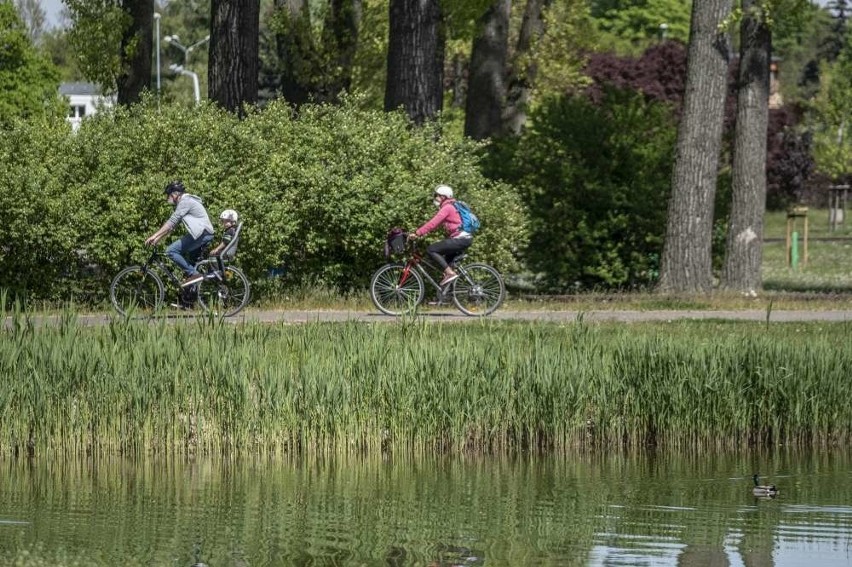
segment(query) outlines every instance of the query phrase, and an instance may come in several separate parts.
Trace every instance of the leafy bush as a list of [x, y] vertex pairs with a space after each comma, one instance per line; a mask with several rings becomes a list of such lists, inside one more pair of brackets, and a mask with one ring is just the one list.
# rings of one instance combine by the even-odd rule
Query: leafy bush
[[85, 121], [75, 136], [63, 122], [50, 124], [19, 122], [0, 136], [0, 205], [8, 212], [7, 241], [0, 262], [0, 285], [42, 297], [67, 297], [70, 292], [84, 292], [88, 302], [105, 293], [106, 283], [121, 266], [145, 259], [142, 241], [159, 227], [171, 212], [160, 190], [170, 178], [182, 178], [190, 192], [202, 196], [213, 219], [224, 208], [237, 208], [246, 223], [238, 261], [260, 291], [269, 268], [287, 267], [289, 283], [313, 282], [344, 289], [362, 286], [381, 262], [384, 235], [391, 226], [416, 227], [432, 215], [431, 188], [438, 183], [450, 183], [484, 221], [472, 254], [505, 270], [516, 269], [516, 249], [525, 245], [526, 212], [516, 192], [508, 185], [487, 180], [480, 172], [476, 144], [439, 140], [434, 130], [411, 128], [403, 114], [359, 110], [352, 100], [339, 106], [304, 105], [297, 116], [287, 104], [275, 102], [241, 120], [211, 105], [196, 108], [148, 103], [105, 111]]
[[531, 115], [531, 127], [518, 141], [503, 144], [491, 161], [492, 173], [517, 185], [528, 202], [531, 220], [530, 245], [527, 256], [530, 267], [538, 273], [548, 289], [597, 286], [616, 287], [646, 284], [655, 280], [665, 229], [665, 220], [676, 132], [671, 110], [665, 105], [647, 101], [640, 94], [604, 88], [599, 106], [585, 96], [567, 96], [548, 100]]

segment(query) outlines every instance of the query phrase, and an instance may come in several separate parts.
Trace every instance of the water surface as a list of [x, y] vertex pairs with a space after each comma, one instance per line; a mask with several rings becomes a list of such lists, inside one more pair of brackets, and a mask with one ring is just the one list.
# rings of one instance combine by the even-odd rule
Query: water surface
[[[577, 454], [541, 457], [352, 458], [247, 460], [200, 459], [98, 460], [0, 460], [0, 565], [27, 554], [53, 564], [78, 560], [83, 564], [189, 566], [199, 561], [212, 566], [273, 565], [732, 565], [847, 566], [852, 562], [852, 453], [819, 454], [777, 451], [770, 454], [604, 455]], [[751, 492], [750, 475], [756, 469], [782, 489], [773, 500], [756, 499]]]

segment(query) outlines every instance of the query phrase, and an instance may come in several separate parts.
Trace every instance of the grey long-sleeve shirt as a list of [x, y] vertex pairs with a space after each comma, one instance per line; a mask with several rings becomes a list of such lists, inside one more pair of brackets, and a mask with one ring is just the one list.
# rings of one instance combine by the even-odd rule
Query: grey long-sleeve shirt
[[206, 232], [212, 234], [214, 233], [214, 229], [211, 223], [201, 198], [190, 194], [184, 194], [178, 203], [173, 213], [167, 221], [173, 230], [178, 223], [182, 222], [187, 231], [193, 238], [198, 239]]

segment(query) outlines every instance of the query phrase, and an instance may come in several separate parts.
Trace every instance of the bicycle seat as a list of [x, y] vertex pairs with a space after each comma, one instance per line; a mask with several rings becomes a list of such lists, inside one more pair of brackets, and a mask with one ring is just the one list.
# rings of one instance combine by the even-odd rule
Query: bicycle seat
[[236, 255], [237, 249], [240, 239], [243, 223], [239, 222], [231, 241], [220, 253], [221, 258], [229, 261], [234, 259]]

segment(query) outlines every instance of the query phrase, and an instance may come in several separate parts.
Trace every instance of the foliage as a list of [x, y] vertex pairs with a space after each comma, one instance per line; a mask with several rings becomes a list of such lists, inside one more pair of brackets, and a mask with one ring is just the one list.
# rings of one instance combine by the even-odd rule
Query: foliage
[[507, 323], [488, 325], [362, 324], [250, 325], [224, 326], [220, 323], [176, 324], [115, 321], [105, 326], [84, 328], [67, 313], [59, 324], [31, 326], [21, 312], [13, 313], [0, 341], [0, 414], [0, 449], [4, 453], [74, 455], [209, 454], [223, 456], [279, 454], [377, 453], [391, 449], [396, 454], [462, 452], [506, 454], [524, 450], [586, 446], [641, 447], [649, 442], [670, 448], [742, 447], [755, 444], [847, 444], [850, 438], [852, 382], [847, 379], [852, 355], [847, 324], [796, 325], [795, 332], [785, 326], [671, 323], [661, 326]]
[[[588, 8], [584, 1], [574, 0], [556, 0], [544, 12], [545, 33], [539, 41], [533, 44], [529, 57], [537, 70], [534, 88], [540, 93], [558, 93], [583, 84], [582, 66], [585, 60], [584, 54], [593, 43]], [[527, 61], [521, 57], [515, 64], [525, 68]]]
[[676, 130], [669, 106], [645, 100], [640, 94], [605, 88], [598, 104], [583, 95], [552, 97], [532, 114], [532, 125], [517, 141], [504, 143], [492, 162], [492, 172], [517, 185], [528, 202], [531, 218], [530, 246], [527, 256], [529, 267], [540, 274], [546, 287], [552, 289], [597, 286], [620, 287], [647, 284], [654, 280], [665, 227], [665, 218]]
[[602, 92], [608, 86], [640, 92], [648, 99], [672, 104], [675, 109], [679, 111], [685, 89], [686, 67], [686, 49], [683, 43], [675, 41], [666, 41], [650, 47], [637, 58], [619, 56], [609, 53], [594, 53], [589, 56], [584, 72], [591, 78], [591, 84], [585, 91], [594, 100], [599, 100]]
[[78, 62], [70, 43], [68, 30], [58, 28], [54, 28], [47, 31], [40, 36], [39, 47], [44, 55], [58, 68], [61, 82], [71, 82], [84, 81], [84, 77], [78, 66]]
[[825, 46], [831, 35], [830, 25], [831, 21], [829, 13], [815, 4], [805, 3], [799, 12], [783, 10], [779, 13], [772, 30], [772, 49], [778, 66], [781, 91], [785, 101], [794, 103], [808, 99], [817, 92], [819, 84], [819, 63], [826, 55]]
[[777, 109], [770, 109], [769, 114], [766, 179], [767, 187], [767, 210], [781, 210], [791, 204], [803, 201], [807, 193], [809, 180], [814, 172], [814, 160], [811, 154], [811, 146], [812, 136], [806, 132], [802, 132], [799, 124], [799, 118], [790, 105]]
[[[0, 156], [9, 166], [0, 171], [0, 206], [9, 213], [7, 252], [0, 259], [1, 286], [41, 297], [69, 297], [83, 280], [94, 295], [80, 296], [87, 301], [105, 294], [105, 285], [121, 266], [143, 260], [142, 240], [160, 226], [170, 212], [160, 190], [170, 178], [182, 178], [190, 191], [203, 197], [212, 215], [225, 208], [236, 208], [247, 222], [239, 262], [260, 292], [267, 269], [285, 265], [292, 283], [317, 282], [344, 289], [366, 284], [371, 273], [384, 261], [382, 254], [384, 234], [391, 226], [415, 227], [431, 215], [431, 187], [440, 182], [450, 183], [484, 221], [472, 254], [506, 269], [515, 269], [514, 249], [525, 244], [525, 212], [511, 187], [484, 179], [479, 170], [475, 145], [469, 142], [437, 141], [433, 129], [413, 129], [401, 114], [356, 110], [357, 100], [337, 106], [305, 105], [297, 117], [285, 103], [276, 101], [242, 121], [207, 104], [197, 109], [148, 101], [145, 105], [103, 111], [85, 121], [75, 136], [61, 119], [50, 125], [20, 122], [0, 135]], [[73, 222], [65, 215], [74, 210]]]
[[820, 173], [836, 178], [852, 173], [852, 114], [852, 41], [849, 41], [836, 61], [825, 65], [819, 92], [812, 104], [811, 117], [814, 127], [814, 156]]
[[688, 40], [691, 14], [691, 0], [597, 0], [591, 2], [591, 12], [600, 34], [601, 48], [627, 54], [640, 52], [663, 37], [680, 41], [684, 43]]
[[112, 93], [117, 91], [122, 62], [120, 45], [123, 34], [131, 23], [131, 17], [122, 9], [118, 0], [65, 0], [72, 25], [68, 38], [73, 50], [77, 57], [79, 69], [88, 80], [100, 85], [104, 93]]
[[57, 70], [48, 60], [39, 54], [33, 46], [26, 29], [19, 18], [15, 8], [10, 2], [0, 2], [0, 126], [5, 126], [16, 117], [26, 118], [40, 116], [58, 111], [60, 103], [57, 93], [59, 78]]

